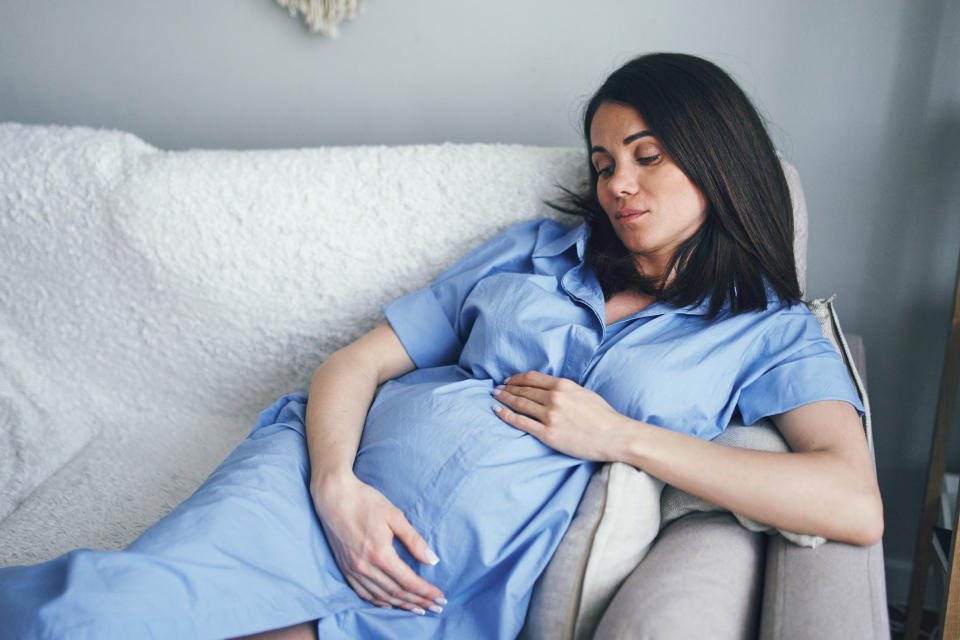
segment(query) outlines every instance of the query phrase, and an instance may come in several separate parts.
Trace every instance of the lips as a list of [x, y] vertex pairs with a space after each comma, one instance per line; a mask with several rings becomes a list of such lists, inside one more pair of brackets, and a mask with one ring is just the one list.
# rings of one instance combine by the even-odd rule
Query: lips
[[622, 222], [629, 222], [637, 219], [648, 212], [647, 210], [631, 209], [624, 209], [618, 211], [615, 216], [615, 220]]

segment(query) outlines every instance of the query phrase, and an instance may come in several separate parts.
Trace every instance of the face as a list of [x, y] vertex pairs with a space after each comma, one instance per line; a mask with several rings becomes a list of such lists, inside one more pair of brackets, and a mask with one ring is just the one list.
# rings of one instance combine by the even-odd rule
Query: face
[[637, 111], [626, 105], [607, 102], [597, 109], [590, 126], [591, 161], [598, 174], [596, 189], [598, 199], [620, 240], [635, 255], [638, 266], [648, 276], [663, 274], [677, 247], [694, 234], [705, 220], [707, 203], [700, 191], [670, 158]]

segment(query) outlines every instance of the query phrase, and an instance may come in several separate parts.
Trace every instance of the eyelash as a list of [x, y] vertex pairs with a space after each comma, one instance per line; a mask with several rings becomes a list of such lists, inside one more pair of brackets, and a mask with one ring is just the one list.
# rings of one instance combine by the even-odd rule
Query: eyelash
[[[661, 154], [654, 154], [656, 155], [638, 157], [635, 161], [644, 166], [649, 166], [655, 164], [661, 158]], [[597, 169], [598, 176], [608, 177], [612, 173], [613, 165]]]

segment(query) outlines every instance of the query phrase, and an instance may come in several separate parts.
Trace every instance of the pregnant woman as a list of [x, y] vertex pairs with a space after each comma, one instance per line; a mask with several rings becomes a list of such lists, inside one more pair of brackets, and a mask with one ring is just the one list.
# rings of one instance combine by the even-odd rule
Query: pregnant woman
[[[724, 72], [703, 59], [677, 54], [655, 54], [634, 59], [612, 74], [589, 102], [584, 117], [589, 184], [558, 205], [586, 219], [573, 229], [547, 219], [512, 227], [463, 258], [428, 287], [384, 306], [387, 323], [329, 357], [316, 371], [308, 394], [289, 394], [264, 411], [251, 434], [192, 496], [120, 553], [78, 550], [41, 565], [0, 569], [0, 636], [16, 638], [218, 638], [258, 633], [271, 638], [513, 638], [522, 626], [532, 587], [561, 540], [597, 462], [622, 460], [682, 489], [773, 526], [860, 544], [878, 541], [883, 525], [879, 492], [858, 414], [862, 409], [842, 363], [799, 298], [789, 192], [771, 141], [749, 100]], [[709, 442], [738, 412], [746, 424], [771, 416], [794, 452], [782, 454], [733, 449]]]

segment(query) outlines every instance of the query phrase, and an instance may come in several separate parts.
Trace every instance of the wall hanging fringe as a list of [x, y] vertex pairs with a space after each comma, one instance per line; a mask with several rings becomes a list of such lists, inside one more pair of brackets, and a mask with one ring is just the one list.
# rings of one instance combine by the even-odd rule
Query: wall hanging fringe
[[291, 15], [301, 14], [311, 32], [319, 32], [334, 38], [339, 35], [338, 24], [345, 19], [351, 19], [357, 16], [360, 9], [360, 0], [274, 0], [280, 5], [288, 9]]

